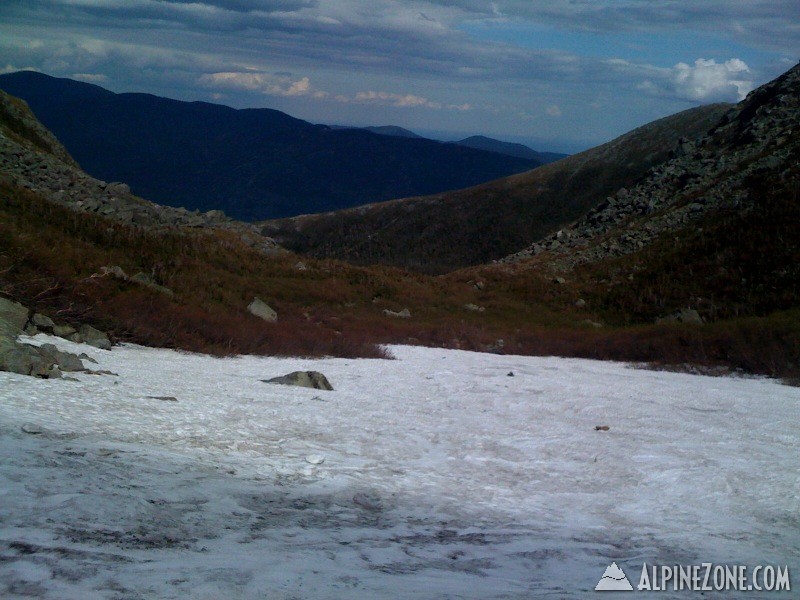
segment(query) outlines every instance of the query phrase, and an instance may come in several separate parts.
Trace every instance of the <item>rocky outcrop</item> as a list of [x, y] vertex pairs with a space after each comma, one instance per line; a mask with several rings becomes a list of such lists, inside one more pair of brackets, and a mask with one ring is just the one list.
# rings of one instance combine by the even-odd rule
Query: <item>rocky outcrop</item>
[[0, 90], [0, 177], [13, 185], [36, 192], [51, 201], [79, 212], [91, 213], [131, 225], [148, 229], [221, 230], [235, 233], [248, 245], [268, 253], [279, 251], [278, 245], [271, 239], [264, 236], [256, 226], [230, 219], [222, 211], [214, 210], [203, 213], [159, 205], [134, 196], [126, 183], [100, 181], [84, 173], [50, 132], [37, 121], [24, 102]]
[[267, 380], [261, 380], [266, 383], [270, 383], [296, 386], [331, 391], [334, 389], [326, 377], [321, 373], [314, 371], [296, 371], [283, 376], [277, 377]]
[[620, 189], [581, 219], [500, 262], [513, 263], [543, 254], [553, 268], [565, 270], [579, 264], [630, 254], [647, 246], [664, 235], [696, 224], [713, 212], [721, 209], [752, 210], [754, 205], [747, 183], [751, 178], [774, 174], [777, 179], [794, 174], [800, 146], [800, 64], [776, 80], [751, 93], [744, 101], [726, 113], [709, 134], [697, 140], [681, 139], [673, 150], [671, 159], [651, 169], [637, 185]]

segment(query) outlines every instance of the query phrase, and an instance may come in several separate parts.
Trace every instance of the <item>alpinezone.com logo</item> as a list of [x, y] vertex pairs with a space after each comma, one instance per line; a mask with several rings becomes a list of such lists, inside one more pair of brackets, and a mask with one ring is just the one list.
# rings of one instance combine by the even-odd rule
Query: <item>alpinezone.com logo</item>
[[[791, 584], [788, 566], [759, 565], [751, 568], [743, 565], [716, 565], [712, 563], [703, 563], [696, 565], [650, 565], [643, 563], [636, 588], [639, 591], [751, 591], [755, 592], [774, 591], [791, 591]], [[597, 591], [633, 591], [634, 587], [622, 569], [614, 561], [604, 572], [595, 589]]]

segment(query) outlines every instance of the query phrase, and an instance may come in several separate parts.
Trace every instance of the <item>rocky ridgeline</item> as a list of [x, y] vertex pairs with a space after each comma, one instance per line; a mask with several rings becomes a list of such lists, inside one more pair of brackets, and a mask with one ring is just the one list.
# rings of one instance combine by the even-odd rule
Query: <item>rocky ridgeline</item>
[[672, 153], [671, 159], [655, 167], [633, 188], [621, 189], [578, 221], [500, 262], [512, 263], [542, 254], [555, 269], [566, 270], [578, 264], [598, 261], [610, 256], [623, 256], [644, 248], [661, 236], [697, 223], [711, 212], [720, 209], [753, 210], [755, 200], [749, 196], [745, 181], [752, 176], [768, 176], [777, 182], [790, 179], [798, 184], [797, 158], [800, 154], [800, 64], [776, 80], [752, 92], [745, 100], [729, 111], [705, 137], [695, 141], [682, 139]]
[[96, 214], [132, 225], [152, 229], [206, 229], [231, 231], [238, 234], [248, 245], [271, 253], [279, 248], [272, 238], [264, 237], [258, 228], [253, 225], [232, 220], [221, 211], [214, 210], [203, 213], [159, 205], [134, 196], [125, 183], [109, 183], [95, 179], [83, 172], [52, 134], [38, 122], [22, 101], [0, 91], [0, 177], [13, 185], [39, 193], [49, 200], [77, 211]]

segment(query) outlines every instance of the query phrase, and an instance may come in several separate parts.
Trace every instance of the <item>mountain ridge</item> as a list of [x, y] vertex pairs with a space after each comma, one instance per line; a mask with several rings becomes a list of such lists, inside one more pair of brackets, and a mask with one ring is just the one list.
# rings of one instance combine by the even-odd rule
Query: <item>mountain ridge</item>
[[205, 102], [185, 102], [144, 94], [116, 94], [94, 85], [25, 71], [0, 76], [0, 88], [25, 99], [39, 119], [56, 135], [85, 170], [99, 179], [125, 181], [138, 194], [163, 204], [207, 211], [217, 208], [238, 219], [251, 220], [341, 208], [378, 200], [465, 187], [502, 176], [535, 168], [538, 162], [421, 139], [409, 139], [380, 135], [361, 130], [342, 130], [309, 123], [271, 109], [235, 109]]

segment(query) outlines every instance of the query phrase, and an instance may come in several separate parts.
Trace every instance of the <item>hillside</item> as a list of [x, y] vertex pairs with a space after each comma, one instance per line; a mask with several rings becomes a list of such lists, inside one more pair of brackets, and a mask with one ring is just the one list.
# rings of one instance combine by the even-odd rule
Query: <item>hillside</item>
[[499, 259], [526, 246], [579, 217], [621, 188], [632, 185], [652, 167], [665, 160], [683, 137], [693, 139], [706, 133], [731, 106], [722, 103], [693, 109], [650, 123], [601, 146], [531, 171], [455, 192], [381, 203], [326, 214], [303, 216], [264, 223], [264, 232], [289, 249], [319, 257], [332, 257], [360, 264], [384, 263], [426, 272], [442, 272]]
[[709, 321], [797, 308], [800, 303], [800, 162], [800, 140], [795, 133], [800, 125], [800, 64], [776, 80], [756, 90], [730, 112], [705, 136], [695, 141], [684, 140], [671, 160], [657, 166], [635, 186], [618, 191], [575, 223], [502, 261], [529, 269], [551, 269], [594, 280], [594, 297], [625, 321], [650, 319], [675, 309], [692, 308]]
[[252, 220], [331, 210], [381, 200], [462, 188], [538, 166], [538, 162], [426, 140], [380, 135], [357, 129], [333, 129], [323, 125], [313, 125], [275, 110], [261, 109], [238, 110], [201, 102], [181, 102], [145, 94], [116, 94], [94, 85], [28, 72], [0, 75], [0, 88], [27, 101], [38, 118], [51, 130], [87, 172], [101, 179], [127, 182], [136, 194], [163, 204], [205, 211], [218, 209], [237, 219]]

